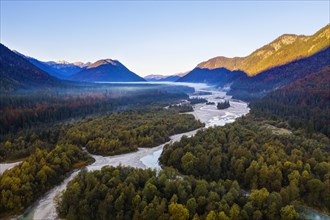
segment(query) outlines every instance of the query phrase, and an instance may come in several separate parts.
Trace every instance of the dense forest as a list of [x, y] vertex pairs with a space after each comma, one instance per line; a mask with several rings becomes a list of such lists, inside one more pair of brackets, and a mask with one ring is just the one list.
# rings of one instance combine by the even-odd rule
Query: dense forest
[[20, 130], [18, 133], [14, 134], [11, 133], [3, 135], [0, 135], [0, 161], [11, 161], [19, 159], [25, 158], [34, 153], [38, 147], [41, 150], [49, 149], [53, 149], [56, 145], [60, 136], [66, 129], [67, 125], [61, 124], [50, 124], [48, 125], [44, 125], [36, 127], [24, 129]]
[[190, 104], [194, 105], [195, 104], [203, 103], [207, 103], [207, 99], [198, 97], [194, 98], [190, 98], [187, 100], [191, 103]]
[[0, 161], [17, 159], [27, 157], [38, 148], [43, 149], [51, 149], [56, 145], [60, 137], [63, 136], [72, 123], [91, 116], [95, 117], [101, 114], [115, 112], [119, 112], [131, 109], [157, 108], [189, 98], [186, 94], [180, 93], [169, 93], [162, 91], [144, 88], [133, 88], [137, 90], [133, 93], [130, 88], [125, 91], [123, 87], [115, 87], [118, 91], [96, 92], [91, 92], [79, 94], [57, 94], [51, 93], [41, 94], [5, 96], [0, 96], [0, 128], [1, 132], [0, 139]]
[[[0, 177], [0, 208], [1, 216], [8, 216], [14, 214], [19, 213], [42, 195], [48, 190], [58, 184], [71, 171], [75, 168], [84, 167], [93, 160], [87, 153], [82, 151], [81, 147], [86, 147], [89, 152], [105, 155], [110, 155], [137, 150], [138, 147], [153, 147], [169, 140], [169, 136], [174, 134], [194, 130], [204, 125], [195, 119], [192, 115], [180, 114], [177, 111], [160, 108], [151, 108], [140, 110], [132, 110], [119, 113], [114, 113], [104, 116], [98, 116], [89, 118], [75, 122], [63, 124], [59, 124], [49, 128], [40, 133], [33, 133], [38, 130], [32, 130], [23, 137], [11, 142], [7, 140], [1, 149], [1, 153], [4, 153], [3, 159], [8, 159], [8, 155], [12, 154], [17, 156], [25, 150], [30, 154], [23, 154], [28, 157], [21, 164], [11, 169], [4, 172]], [[16, 149], [16, 146], [22, 144], [27, 149]]]
[[82, 117], [90, 114], [103, 113], [111, 111], [120, 111], [128, 109], [145, 107], [147, 105], [165, 105], [176, 100], [187, 99], [187, 95], [183, 93], [168, 93], [164, 91], [156, 90], [138, 91], [128, 93], [124, 91], [122, 93], [102, 92], [96, 92], [77, 94], [59, 94], [49, 93], [43, 94], [21, 95], [0, 96], [0, 131], [2, 134], [11, 133], [15, 133], [22, 128], [30, 128], [43, 123], [51, 123], [76, 117]]
[[172, 109], [179, 112], [180, 113], [193, 112], [193, 108], [192, 105], [188, 104], [177, 104], [175, 105], [171, 105], [170, 104], [169, 109]]
[[[298, 219], [297, 207], [306, 205], [329, 213], [330, 195], [330, 180], [329, 113], [329, 66], [320, 71], [279, 89], [261, 99], [251, 103], [251, 114], [223, 127], [216, 127], [200, 131], [192, 138], [183, 137], [181, 141], [166, 145], [160, 159], [164, 170], [160, 172], [121, 167], [116, 168], [110, 167], [94, 172], [83, 171], [69, 185], [58, 208], [61, 217], [68, 219], [148, 219], [152, 218], [165, 219]], [[202, 98], [189, 99], [190, 105], [172, 105], [166, 110], [163, 106], [180, 102], [189, 97], [182, 93], [169, 93], [158, 90], [138, 90], [133, 93], [128, 90], [122, 93], [106, 92], [108, 91], [59, 94], [54, 93], [0, 96], [0, 123], [0, 160], [25, 158], [24, 162], [0, 176], [0, 218], [19, 213], [67, 176], [73, 169], [83, 167], [92, 162], [92, 158], [80, 149], [84, 147], [92, 154], [113, 155], [134, 151], [141, 147], [153, 147], [168, 141], [171, 135], [197, 129], [204, 126], [191, 115], [177, 113], [192, 111], [191, 105], [208, 102]], [[229, 108], [229, 102], [218, 104], [218, 109]]]
[[210, 181], [222, 179], [229, 179], [238, 181], [243, 189], [265, 189], [270, 192], [276, 192], [284, 206], [297, 203], [304, 204], [329, 212], [330, 196], [330, 152], [329, 139], [321, 134], [316, 134], [311, 138], [306, 138], [302, 130], [288, 130], [288, 124], [284, 122], [267, 121], [250, 115], [239, 119], [234, 123], [221, 127], [211, 128], [198, 132], [194, 137], [181, 139], [181, 141], [165, 146], [160, 161], [165, 166], [171, 166], [177, 169], [183, 174], [190, 175]]
[[70, 143], [82, 147], [86, 147], [88, 151], [95, 154], [108, 155], [113, 155], [137, 150], [140, 147], [154, 147], [167, 141], [168, 141], [170, 136], [178, 133], [182, 133], [193, 130], [194, 130], [205, 125], [195, 119], [193, 115], [185, 114], [179, 114], [174, 111], [161, 109], [145, 110], [137, 111], [128, 111], [120, 113], [114, 113], [107, 116], [103, 116], [92, 119], [89, 119], [76, 123], [67, 130], [65, 134], [61, 139], [61, 142]]
[[310, 132], [320, 132], [330, 137], [330, 113], [329, 115], [330, 107], [330, 66], [328, 66], [321, 71], [313, 74], [295, 82], [287, 86], [273, 92], [262, 99], [256, 101], [251, 104], [253, 113], [259, 116], [267, 116], [269, 117], [276, 116], [288, 121], [290, 125], [296, 128], [305, 128]]
[[237, 181], [225, 180], [210, 181], [210, 182], [192, 177], [182, 177], [176, 173], [173, 169], [166, 169], [157, 174], [155, 171], [149, 169], [145, 170], [125, 167], [104, 167], [99, 171], [89, 172], [83, 171], [71, 182], [66, 190], [58, 207], [60, 217], [70, 220], [81, 219], [161, 219], [165, 220], [170, 219], [176, 220], [195, 219], [221, 220], [238, 219], [261, 219], [263, 218], [274, 219], [282, 218], [288, 220], [293, 219], [299, 215], [292, 205], [283, 205], [280, 194], [276, 192], [270, 192], [266, 189], [255, 190], [248, 196], [241, 190]]
[[80, 147], [86, 147], [90, 152], [105, 155], [112, 155], [137, 150], [138, 147], [152, 147], [165, 142], [169, 140], [169, 136], [177, 133], [181, 133], [196, 129], [203, 126], [203, 124], [195, 120], [192, 115], [178, 114], [178, 110], [167, 110], [156, 108], [154, 110], [148, 109], [131, 111], [127, 111], [120, 113], [113, 113], [108, 115], [91, 117], [84, 119], [51, 125], [44, 125], [19, 131], [17, 134], [9, 134], [1, 136], [0, 149], [0, 161], [24, 158], [34, 153], [37, 148], [42, 149], [51, 149], [59, 143], [67, 143], [76, 145]]
[[0, 177], [0, 190], [1, 194], [0, 199], [0, 217], [3, 217], [12, 214], [20, 213], [48, 190], [61, 182], [69, 172], [76, 168], [84, 166], [93, 161], [93, 158], [76, 146], [72, 145], [58, 145], [53, 150], [49, 151], [37, 149], [34, 154], [28, 157], [24, 162], [10, 170], [5, 171]]
[[226, 109], [230, 107], [230, 104], [228, 100], [227, 100], [223, 102], [219, 102], [217, 105], [217, 109], [222, 110], [222, 109]]

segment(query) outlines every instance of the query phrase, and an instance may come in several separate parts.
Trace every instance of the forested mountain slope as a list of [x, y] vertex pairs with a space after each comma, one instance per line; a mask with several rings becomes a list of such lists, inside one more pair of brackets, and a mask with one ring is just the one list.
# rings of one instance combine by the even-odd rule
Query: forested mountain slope
[[239, 71], [231, 71], [225, 68], [209, 69], [205, 69], [199, 68], [197, 67], [190, 72], [186, 75], [177, 80], [177, 82], [184, 82], [201, 83], [205, 83], [213, 85], [223, 86], [224, 85], [229, 84], [241, 78], [245, 78], [246, 76], [245, 72]]
[[310, 131], [318, 131], [330, 137], [330, 113], [330, 64], [320, 71], [312, 74], [302, 79], [296, 81], [286, 86], [271, 93], [260, 100], [255, 101], [251, 105], [254, 113], [261, 116], [266, 115], [270, 116], [274, 115], [289, 121], [290, 125], [297, 128], [306, 128]]
[[330, 47], [313, 55], [309, 57], [298, 60], [290, 63], [267, 70], [253, 77], [249, 77], [247, 76], [239, 78], [232, 83], [231, 88], [229, 94], [239, 99], [250, 100], [261, 97], [265, 95], [272, 90], [280, 88], [289, 84], [290, 83], [308, 76], [321, 70], [330, 64]]

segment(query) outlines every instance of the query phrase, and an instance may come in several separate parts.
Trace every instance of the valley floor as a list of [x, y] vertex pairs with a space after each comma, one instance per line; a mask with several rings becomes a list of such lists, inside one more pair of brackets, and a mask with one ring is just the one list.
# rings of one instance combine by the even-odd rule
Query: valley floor
[[[165, 145], [180, 140], [182, 136], [193, 136], [199, 129], [196, 130], [171, 136], [171, 140], [153, 148], [139, 148], [138, 151], [125, 154], [105, 157], [97, 155], [90, 155], [95, 159], [94, 163], [86, 167], [88, 171], [99, 170], [105, 166], [129, 166], [139, 168], [153, 168], [160, 169], [158, 159]], [[198, 104], [194, 106], [194, 112], [187, 114], [193, 114], [195, 118], [206, 124], [205, 127], [216, 126], [221, 126], [233, 122], [237, 118], [248, 113], [249, 109], [246, 103], [235, 100], [231, 102], [231, 107], [224, 110], [218, 110], [215, 105]], [[74, 178], [79, 172], [75, 171], [60, 185], [54, 188], [50, 191], [30, 208], [27, 211], [20, 219], [54, 219], [57, 215], [55, 205], [55, 199], [66, 187], [68, 182]], [[214, 102], [220, 101], [224, 99], [230, 99], [230, 97], [226, 96], [224, 92], [212, 90], [212, 95], [203, 95], [197, 97], [202, 97]], [[205, 85], [198, 85], [195, 91], [209, 91], [210, 88]], [[193, 83], [192, 86], [196, 86]]]

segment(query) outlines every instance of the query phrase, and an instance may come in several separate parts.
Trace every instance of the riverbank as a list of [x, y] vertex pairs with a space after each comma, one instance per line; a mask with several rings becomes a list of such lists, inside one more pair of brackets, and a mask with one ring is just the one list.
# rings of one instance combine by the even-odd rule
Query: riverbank
[[[169, 141], [153, 148], [139, 148], [138, 151], [119, 155], [105, 157], [97, 155], [90, 155], [95, 159], [94, 163], [86, 167], [87, 171], [99, 170], [105, 166], [129, 166], [139, 168], [151, 168], [160, 169], [158, 162], [158, 160], [163, 148], [166, 144], [180, 140], [182, 136], [193, 136], [199, 129], [196, 130], [171, 136]], [[206, 105], [206, 103], [202, 104], [198, 104], [194, 106], [194, 111], [186, 114], [193, 114], [195, 118], [206, 124], [205, 127], [216, 126], [221, 126], [227, 123], [231, 123], [237, 118], [248, 113], [249, 111], [248, 104], [234, 101], [230, 108], [223, 110], [219, 110], [214, 106]], [[57, 219], [55, 198], [57, 198], [66, 187], [68, 183], [77, 175], [79, 171], [75, 171], [66, 179], [62, 183], [51, 190], [41, 199], [30, 207], [20, 219], [41, 219], [50, 220]], [[196, 91], [207, 91], [213, 93], [206, 95], [198, 95], [198, 97], [203, 97], [210, 101], [215, 101], [220, 96], [225, 98], [223, 99], [230, 99], [230, 96], [225, 96], [225, 92], [217, 91], [203, 84], [198, 84], [195, 88]], [[188, 84], [191, 86], [196, 86], [193, 84]]]
[[4, 171], [12, 168], [17, 165], [20, 165], [18, 164], [22, 163], [22, 161], [17, 161], [19, 162], [4, 163], [0, 163], [0, 175], [4, 173]]

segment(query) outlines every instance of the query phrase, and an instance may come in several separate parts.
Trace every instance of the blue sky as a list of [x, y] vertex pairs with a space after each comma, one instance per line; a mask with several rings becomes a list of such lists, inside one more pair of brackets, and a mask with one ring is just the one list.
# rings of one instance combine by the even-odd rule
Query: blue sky
[[285, 33], [289, 33], [310, 35], [329, 23], [329, 1], [183, 1], [70, 1], [1, 1], [1, 23], [0, 42], [10, 48], [41, 60], [93, 61], [105, 58], [118, 59], [131, 70], [142, 76], [150, 74], [172, 74], [193, 69], [198, 63], [216, 56], [245, 56]]

